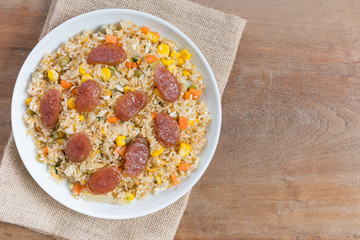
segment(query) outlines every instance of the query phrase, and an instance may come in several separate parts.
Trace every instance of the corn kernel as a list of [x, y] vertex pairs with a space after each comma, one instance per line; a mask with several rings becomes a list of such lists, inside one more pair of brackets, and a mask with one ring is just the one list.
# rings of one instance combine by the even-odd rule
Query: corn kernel
[[161, 148], [157, 150], [154, 150], [151, 154], [152, 157], [156, 157], [162, 154], [164, 150], [163, 146], [161, 146]]
[[176, 51], [172, 51], [174, 52], [171, 52], [170, 56], [172, 57], [170, 58], [177, 59], [182, 55], [178, 52]]
[[67, 102], [68, 107], [71, 109], [75, 109], [75, 98], [70, 98]]
[[146, 35], [151, 42], [156, 43], [158, 41], [158, 37], [153, 33], [152, 32], [148, 32]]
[[123, 92], [126, 93], [131, 91], [135, 91], [135, 89], [131, 87], [127, 86], [126, 86], [123, 88]]
[[125, 144], [125, 142], [126, 136], [119, 135], [116, 139], [116, 142], [117, 146], [124, 146]]
[[174, 64], [174, 59], [167, 60], [167, 59], [162, 58], [161, 61], [164, 65], [168, 66], [169, 65]]
[[157, 46], [158, 50], [158, 53], [164, 57], [168, 57], [170, 53], [170, 49], [169, 45], [165, 44], [161, 44]]
[[58, 139], [57, 141], [60, 145], [63, 144], [63, 139]]
[[191, 145], [187, 144], [182, 142], [181, 144], [180, 142], [180, 145], [178, 153], [180, 155], [183, 157], [185, 157], [190, 153], [191, 149]]
[[177, 65], [181, 67], [185, 62], [182, 58], [178, 58], [177, 61]]
[[194, 126], [195, 120], [189, 120], [188, 122], [189, 126]]
[[176, 65], [174, 64], [170, 64], [172, 65], [168, 65], [167, 68], [171, 73], [175, 73], [174, 72], [176, 68]]
[[131, 201], [134, 200], [135, 196], [131, 193], [130, 192], [126, 192], [125, 195], [126, 195], [126, 199], [127, 201]]
[[160, 97], [162, 97], [158, 89], [157, 88], [154, 90], [154, 94]]
[[158, 176], [155, 177], [155, 178], [157, 182], [157, 184], [163, 183], [162, 182], [162, 181], [160, 177]]
[[185, 70], [183, 71], [183, 75], [188, 77], [190, 74], [190, 72]]
[[59, 74], [53, 69], [52, 69], [48, 71], [48, 77], [51, 81], [56, 82], [59, 78]]
[[113, 95], [112, 94], [111, 90], [107, 90], [108, 97], [109, 96]]
[[182, 49], [184, 50], [180, 51], [181, 57], [184, 61], [185, 62], [186, 60], [190, 60], [192, 55], [191, 54], [187, 49]]
[[84, 121], [84, 116], [83, 115], [79, 115], [79, 119], [80, 121]]
[[111, 70], [109, 68], [105, 67], [101, 69], [102, 74], [101, 77], [105, 83], [106, 82], [110, 80], [109, 79], [111, 78]]
[[79, 70], [80, 74], [82, 74], [83, 75], [87, 73], [87, 71], [86, 73], [84, 66], [85, 68], [85, 64], [83, 63], [79, 66]]
[[89, 74], [85, 74], [81, 77], [81, 81], [82, 83], [88, 80], [92, 80], [94, 78]]
[[33, 99], [34, 98], [29, 98], [25, 100], [26, 105], [28, 105], [29, 106], [31, 102]]

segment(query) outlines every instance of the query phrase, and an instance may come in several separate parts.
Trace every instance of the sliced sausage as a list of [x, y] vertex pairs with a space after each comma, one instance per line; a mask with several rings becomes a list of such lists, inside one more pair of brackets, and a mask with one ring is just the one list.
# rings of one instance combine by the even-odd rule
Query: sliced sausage
[[128, 176], [132, 178], [139, 176], [144, 170], [149, 159], [150, 155], [150, 145], [147, 139], [143, 138], [136, 138], [130, 143], [125, 156], [125, 166]]
[[65, 153], [69, 160], [73, 162], [83, 162], [88, 156], [90, 152], [91, 148], [91, 141], [88, 135], [84, 133], [80, 132], [75, 134], [69, 139], [65, 149]]
[[155, 84], [158, 90], [164, 99], [170, 102], [174, 102], [179, 99], [179, 98], [181, 94], [181, 89], [180, 84], [176, 78], [164, 65], [158, 64], [157, 64], [155, 68]]
[[113, 167], [108, 167], [100, 170], [96, 172], [92, 175], [88, 181], [87, 185], [90, 192], [97, 195], [101, 194], [105, 194], [112, 191], [116, 189], [116, 187], [120, 184], [121, 178], [121, 172], [119, 168]]
[[123, 63], [126, 59], [127, 55], [125, 51], [120, 45], [113, 43], [105, 43], [98, 46], [92, 50], [89, 54], [87, 58], [87, 62], [90, 64], [94, 64], [98, 63], [110, 65], [115, 65]]
[[56, 124], [58, 120], [60, 114], [61, 106], [60, 92], [59, 91], [55, 89], [51, 89], [46, 92], [42, 98], [40, 102], [40, 115], [44, 128], [49, 129], [53, 128]]
[[121, 121], [126, 121], [132, 118], [133, 117], [146, 106], [147, 100], [147, 94], [142, 91], [139, 90], [135, 91], [127, 92], [118, 99], [115, 107], [116, 115]]
[[179, 141], [180, 137], [180, 129], [178, 124], [177, 121], [165, 113], [158, 113], [156, 117], [155, 124], [155, 131], [157, 138], [158, 141], [165, 147], [169, 147], [177, 145]]
[[75, 107], [78, 113], [94, 110], [97, 107], [100, 102], [100, 87], [98, 83], [96, 81], [92, 80], [88, 80], [81, 84], [77, 87], [78, 93], [76, 94]]

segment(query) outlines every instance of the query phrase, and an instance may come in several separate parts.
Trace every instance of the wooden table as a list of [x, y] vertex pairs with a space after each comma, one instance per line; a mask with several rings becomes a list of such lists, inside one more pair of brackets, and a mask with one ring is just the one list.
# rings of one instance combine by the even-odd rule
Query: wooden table
[[[214, 158], [209, 168], [192, 192], [189, 203], [176, 235], [176, 239], [198, 239], [211, 238], [234, 239], [320, 239], [359, 238], [360, 234], [360, 30], [360, 1], [348, 1], [279, 0], [273, 1], [241, 0], [214, 1], [196, 0], [202, 4], [229, 13], [241, 16], [248, 20], [229, 82], [223, 97], [223, 121], [221, 138]], [[3, 149], [10, 134], [10, 104], [12, 91], [18, 71], [30, 51], [36, 44], [49, 7], [49, 2], [45, 0], [24, 1], [1, 0], [0, 5], [1, 33], [0, 56], [0, 67], [2, 75], [0, 79], [0, 143]], [[53, 239], [24, 228], [0, 222], [0, 239]]]

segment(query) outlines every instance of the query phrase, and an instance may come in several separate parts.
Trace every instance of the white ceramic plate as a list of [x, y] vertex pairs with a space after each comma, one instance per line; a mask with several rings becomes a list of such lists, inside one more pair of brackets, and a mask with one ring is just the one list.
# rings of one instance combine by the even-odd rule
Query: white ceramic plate
[[[220, 132], [221, 124], [221, 105], [220, 98], [215, 78], [209, 65], [205, 58], [200, 51], [188, 37], [174, 26], [163, 20], [151, 15], [137, 11], [120, 9], [106, 9], [83, 14], [65, 22], [46, 35], [35, 47], [31, 52], [24, 63], [19, 73], [13, 93], [11, 112], [12, 127], [16, 145], [22, 160], [31, 175], [40, 186], [46, 192], [56, 200], [71, 209], [81, 213], [96, 217], [110, 219], [122, 219], [138, 217], [152, 213], [161, 209], [169, 205], [177, 200], [190, 190], [200, 178], [208, 166], [212, 158], [216, 148]], [[135, 200], [126, 205], [116, 205], [94, 202], [89, 202], [82, 199], [77, 200], [71, 195], [71, 191], [67, 186], [65, 181], [59, 184], [49, 178], [50, 175], [47, 170], [46, 164], [39, 163], [36, 159], [35, 145], [30, 136], [26, 136], [27, 129], [22, 119], [22, 115], [26, 110], [25, 100], [28, 96], [26, 90], [30, 78], [36, 67], [40, 62], [44, 54], [52, 52], [71, 37], [85, 30], [95, 29], [101, 26], [121, 21], [122, 19], [129, 20], [139, 25], [145, 25], [169, 39], [174, 40], [180, 48], [187, 48], [192, 54], [192, 60], [196, 67], [202, 72], [203, 78], [206, 88], [202, 96], [202, 100], [206, 103], [209, 109], [212, 119], [207, 132], [208, 143], [200, 155], [201, 162], [197, 170], [192, 173], [192, 175], [178, 185], [168, 190], [161, 191], [156, 195], [151, 195], [145, 200]]]

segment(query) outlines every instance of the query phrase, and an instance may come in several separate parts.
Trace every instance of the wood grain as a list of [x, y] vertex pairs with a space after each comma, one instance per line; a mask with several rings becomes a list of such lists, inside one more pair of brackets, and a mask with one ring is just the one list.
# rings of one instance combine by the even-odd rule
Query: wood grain
[[[242, 0], [211, 1], [195, 0], [201, 4], [229, 13], [241, 16], [248, 20], [229, 81], [222, 100], [223, 118], [221, 138], [214, 158], [205, 174], [193, 190], [188, 205], [177, 232], [176, 239], [355, 239], [360, 237], [360, 84], [359, 76], [360, 64], [360, 1], [314, 1], [310, 0], [296, 1], [280, 0], [276, 1]], [[0, 95], [1, 106], [0, 145], [4, 146], [10, 133], [10, 104], [12, 88], [19, 70], [28, 53], [36, 43], [50, 3], [45, 0], [30, 1], [0, 1], [0, 11], [2, 42], [0, 46], [0, 68], [2, 72]], [[53, 238], [13, 225], [0, 222], [0, 239], [49, 239]]]

